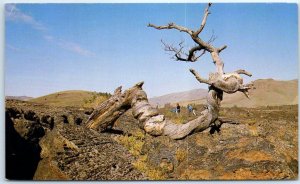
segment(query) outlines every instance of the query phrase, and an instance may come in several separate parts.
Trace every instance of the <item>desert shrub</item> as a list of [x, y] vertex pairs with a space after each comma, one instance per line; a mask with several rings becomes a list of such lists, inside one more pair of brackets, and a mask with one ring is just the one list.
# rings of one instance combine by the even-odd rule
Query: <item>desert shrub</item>
[[167, 178], [164, 172], [163, 172], [159, 169], [149, 169], [147, 173], [146, 171], [146, 173], [151, 180], [165, 180]]
[[175, 154], [176, 158], [178, 162], [179, 163], [180, 163], [186, 159], [187, 158], [187, 154], [188, 154], [186, 150], [180, 149], [178, 149]]
[[246, 119], [242, 121], [244, 122], [244, 123], [249, 125], [253, 125], [258, 121], [254, 119]]
[[223, 111], [220, 111], [219, 114], [219, 116], [223, 116], [227, 114]]
[[165, 173], [159, 168], [155, 168], [147, 164], [147, 155], [141, 155], [134, 163], [133, 161], [133, 166], [138, 170], [144, 173], [148, 176], [150, 180], [162, 180], [166, 179]]
[[251, 136], [255, 136], [255, 137], [259, 136], [259, 132], [256, 126], [249, 126], [249, 131]]
[[142, 148], [144, 144], [144, 142], [139, 138], [138, 137], [125, 135], [126, 136], [121, 136], [117, 138], [117, 141], [128, 149], [131, 154], [136, 157], [140, 155], [141, 153]]
[[146, 161], [147, 161], [147, 155], [141, 155], [134, 163], [133, 161], [133, 166], [140, 171], [144, 173], [146, 173], [148, 169]]
[[140, 130], [138, 130], [134, 132], [133, 131], [132, 136], [124, 135], [121, 136], [116, 138], [117, 142], [119, 143], [128, 149], [128, 151], [137, 159], [131, 164], [138, 170], [144, 173], [152, 180], [163, 180], [167, 178], [161, 168], [159, 168], [153, 167], [147, 164], [148, 155], [147, 154], [141, 155], [142, 148], [144, 144], [144, 140], [145, 136], [144, 132]]
[[140, 140], [144, 140], [145, 136], [145, 132], [143, 130], [139, 129], [135, 130], [137, 131], [132, 132], [132, 136], [136, 137], [136, 139]]

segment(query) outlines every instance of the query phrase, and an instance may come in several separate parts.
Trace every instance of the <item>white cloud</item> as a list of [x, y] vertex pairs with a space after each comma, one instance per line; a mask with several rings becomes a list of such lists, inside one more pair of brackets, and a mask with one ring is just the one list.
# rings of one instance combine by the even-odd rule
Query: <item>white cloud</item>
[[15, 4], [6, 4], [5, 7], [5, 16], [6, 20], [11, 21], [22, 22], [27, 24], [31, 26], [35, 29], [42, 31], [43, 31], [47, 30], [45, 26], [33, 18], [32, 16], [28, 15], [17, 8]]
[[46, 36], [45, 34], [44, 39], [48, 41], [53, 41], [54, 40], [53, 36], [47, 35]]
[[[19, 9], [17, 7], [15, 4], [6, 4], [5, 7], [5, 16], [7, 21], [23, 22], [29, 25], [35, 29], [42, 32], [44, 36], [43, 37], [46, 41], [50, 42], [65, 50], [68, 50], [77, 54], [85, 56], [92, 56], [96, 55], [92, 52], [88, 50], [83, 48], [78, 44], [74, 42], [68, 41], [61, 39], [56, 38], [52, 36], [46, 34], [47, 30], [47, 27], [46, 27], [41, 23], [36, 20], [31, 16], [23, 12]], [[11, 50], [14, 47], [10, 47]]]
[[20, 51], [20, 49], [9, 44], [6, 44], [6, 48], [7, 48], [14, 51]]
[[79, 44], [69, 41], [64, 40], [62, 39], [58, 39], [54, 37], [49, 35], [45, 35], [44, 38], [47, 41], [55, 44], [61, 48], [65, 49], [78, 54], [80, 55], [87, 56], [93, 56], [96, 55], [92, 52], [86, 49], [82, 48]]

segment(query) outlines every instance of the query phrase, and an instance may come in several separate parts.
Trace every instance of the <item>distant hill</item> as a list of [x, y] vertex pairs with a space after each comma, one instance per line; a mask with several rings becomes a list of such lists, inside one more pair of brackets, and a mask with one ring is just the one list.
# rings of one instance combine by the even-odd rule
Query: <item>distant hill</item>
[[[282, 81], [270, 79], [259, 79], [254, 82], [255, 89], [249, 91], [250, 95], [250, 99], [247, 99], [243, 93], [239, 92], [232, 94], [224, 94], [224, 98], [222, 102], [222, 107], [231, 106], [250, 107], [280, 105], [285, 105], [298, 104], [298, 80]], [[66, 106], [89, 107], [94, 107], [98, 104], [105, 100], [110, 96], [106, 93], [89, 92], [91, 91], [72, 90], [74, 91], [65, 91], [59, 92], [36, 98], [24, 97], [13, 97], [13, 99], [26, 100], [33, 102], [38, 103], [56, 106]], [[193, 90], [169, 94], [157, 97], [151, 98], [150, 97], [149, 102], [154, 106], [158, 105], [162, 106], [165, 104], [170, 103], [173, 105], [179, 102], [183, 107], [189, 103], [194, 104], [204, 104], [206, 101], [207, 89], [195, 89]], [[7, 99], [12, 97], [6, 96]]]
[[84, 107], [94, 107], [98, 104], [105, 100], [109, 97], [109, 93], [100, 93], [87, 91], [77, 90], [72, 90], [68, 91], [63, 91], [32, 99], [28, 101], [32, 102], [49, 105], [54, 106], [58, 106], [63, 107], [67, 106]]
[[11, 99], [16, 100], [27, 101], [31, 99], [32, 99], [32, 97], [24, 96], [6, 96], [5, 99]]
[[250, 99], [247, 99], [243, 93], [229, 94], [224, 94], [224, 99], [222, 103], [223, 106], [235, 106], [233, 105], [244, 107], [251, 107], [264, 106], [287, 105], [298, 104], [298, 80], [281, 81], [277, 80], [269, 79], [259, 79], [254, 82], [255, 89], [249, 91]]
[[179, 102], [188, 101], [199, 100], [205, 98], [208, 90], [204, 89], [196, 89], [188, 91], [173, 93], [157, 97], [151, 98], [149, 100], [150, 104], [154, 106], [158, 105], [161, 106], [168, 103], [175, 103]]
[[[277, 80], [269, 79], [259, 79], [254, 82], [255, 89], [249, 91], [250, 95], [250, 99], [246, 98], [243, 93], [239, 92], [232, 94], [225, 94], [222, 102], [222, 106], [226, 107], [231, 106], [250, 107], [280, 105], [285, 105], [298, 104], [298, 80], [281, 81]], [[174, 104], [178, 102], [182, 105], [187, 105], [188, 103], [195, 104], [202, 104], [206, 102], [206, 98], [207, 90], [203, 89], [198, 89], [194, 90], [177, 93], [174, 93], [153, 98], [149, 100], [152, 105], [156, 105], [157, 104], [162, 105], [168, 103]]]

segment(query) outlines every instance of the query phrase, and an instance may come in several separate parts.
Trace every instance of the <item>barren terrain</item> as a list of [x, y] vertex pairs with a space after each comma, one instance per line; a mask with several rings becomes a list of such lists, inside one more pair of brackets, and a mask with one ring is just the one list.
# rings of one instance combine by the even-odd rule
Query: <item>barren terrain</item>
[[[251, 108], [240, 108], [236, 107], [222, 108], [220, 116], [235, 120], [230, 123], [226, 123], [221, 126], [220, 131], [212, 131], [208, 130], [191, 135], [184, 139], [175, 141], [163, 136], [157, 137], [149, 136], [140, 128], [138, 123], [132, 116], [130, 111], [119, 118], [112, 129], [101, 133], [84, 128], [84, 124], [93, 109], [84, 107], [62, 107], [31, 102], [24, 102], [16, 100], [6, 100], [6, 178], [12, 179], [59, 180], [204, 180], [236, 180], [296, 179], [298, 175], [298, 105], [275, 106]], [[183, 123], [196, 117], [188, 114], [186, 108], [182, 107], [182, 112], [179, 116], [169, 111], [168, 107], [159, 110], [177, 123]], [[196, 105], [197, 113], [201, 111], [203, 105]]]

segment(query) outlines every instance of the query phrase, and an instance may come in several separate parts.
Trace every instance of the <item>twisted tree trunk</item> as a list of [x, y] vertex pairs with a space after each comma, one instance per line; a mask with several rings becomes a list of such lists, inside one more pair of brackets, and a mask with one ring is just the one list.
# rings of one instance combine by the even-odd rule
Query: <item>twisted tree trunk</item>
[[[176, 25], [174, 22], [164, 26], [158, 26], [151, 24], [147, 25], [159, 30], [168, 29], [175, 29], [181, 32], [187, 33], [197, 45], [192, 47], [186, 55], [183, 51], [182, 43], [179, 44], [180, 48], [176, 48], [163, 42], [166, 51], [174, 52], [174, 57], [177, 61], [196, 62], [205, 52], [209, 52], [216, 67], [216, 72], [210, 74], [208, 79], [202, 78], [194, 69], [190, 69], [190, 71], [200, 83], [204, 83], [209, 85], [209, 89], [207, 97], [207, 102], [206, 109], [202, 111], [199, 117], [184, 124], [176, 124], [167, 119], [149, 104], [146, 93], [142, 89], [143, 81], [121, 94], [121, 88], [118, 88], [113, 96], [98, 107], [90, 117], [86, 124], [88, 128], [104, 130], [106, 128], [110, 125], [112, 126], [116, 119], [130, 108], [132, 108], [133, 115], [139, 122], [142, 128], [148, 133], [154, 136], [165, 135], [173, 139], [181, 139], [193, 132], [197, 132], [202, 131], [210, 127], [219, 127], [224, 121], [219, 118], [219, 113], [221, 102], [223, 98], [223, 92], [230, 93], [234, 93], [238, 91], [243, 92], [248, 98], [248, 91], [252, 86], [253, 84], [243, 85], [243, 80], [240, 74], [251, 76], [251, 73], [244, 70], [239, 70], [229, 73], [223, 72], [224, 64], [219, 55], [219, 53], [228, 47], [225, 45], [219, 48], [213, 47], [210, 43], [216, 38], [212, 37], [208, 42], [203, 41], [198, 35], [203, 31], [209, 14], [210, 14], [209, 9], [212, 4], [208, 2], [208, 5], [204, 12], [204, 16], [199, 29], [194, 31], [182, 26]], [[197, 56], [197, 52], [202, 51], [200, 55]], [[187, 57], [182, 57], [183, 54]]]
[[222, 98], [222, 94], [223, 92], [219, 90], [212, 87], [210, 89], [207, 96], [207, 106], [205, 110], [201, 112], [199, 117], [185, 124], [176, 124], [169, 120], [165, 118], [165, 116], [159, 113], [156, 108], [153, 108], [148, 101], [147, 94], [142, 89], [143, 82], [140, 82], [133, 87], [127, 90], [122, 94], [121, 91], [121, 87], [117, 88], [113, 96], [98, 106], [90, 116], [85, 125], [86, 127], [91, 129], [103, 131], [110, 126], [113, 126], [114, 122], [124, 113], [131, 108], [133, 116], [139, 121], [141, 127], [149, 134], [155, 136], [164, 135], [168, 136], [173, 139], [179, 139], [184, 137], [188, 135], [192, 132], [198, 131], [202, 131], [208, 128], [217, 120], [219, 111], [220, 102]]

